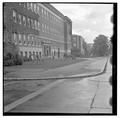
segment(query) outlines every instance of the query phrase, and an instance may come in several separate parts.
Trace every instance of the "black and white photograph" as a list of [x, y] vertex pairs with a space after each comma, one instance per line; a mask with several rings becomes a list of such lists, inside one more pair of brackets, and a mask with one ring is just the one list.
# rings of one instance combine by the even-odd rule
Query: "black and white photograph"
[[95, 3], [95, 2], [31, 2], [22, 1], [20, 2], [2, 2], [3, 12], [3, 37], [2, 41], [3, 45], [3, 115], [74, 115], [117, 115], [117, 44], [117, 3], [113, 2], [102, 3], [102, 2]]

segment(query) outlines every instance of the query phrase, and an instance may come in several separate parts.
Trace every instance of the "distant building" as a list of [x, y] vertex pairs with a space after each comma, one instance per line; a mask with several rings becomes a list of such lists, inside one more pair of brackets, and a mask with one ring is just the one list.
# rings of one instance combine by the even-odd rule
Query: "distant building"
[[50, 57], [50, 58], [54, 56], [56, 58], [63, 57], [63, 55], [70, 52], [71, 48], [72, 28], [72, 21], [66, 16], [65, 16], [55, 8], [51, 5], [47, 3], [32, 3], [28, 2], [24, 3], [9, 3], [5, 2], [7, 3], [3, 3], [4, 7], [4, 40], [5, 42], [10, 41], [14, 42], [19, 48], [19, 53], [21, 56], [34, 59], [39, 58], [46, 58]]
[[82, 36], [78, 35], [72, 35], [72, 47], [71, 54], [77, 56], [83, 56], [84, 54], [84, 47], [83, 49], [84, 38]]
[[93, 43], [87, 43], [87, 49], [89, 52], [89, 56], [92, 56], [91, 50], [92, 52]]

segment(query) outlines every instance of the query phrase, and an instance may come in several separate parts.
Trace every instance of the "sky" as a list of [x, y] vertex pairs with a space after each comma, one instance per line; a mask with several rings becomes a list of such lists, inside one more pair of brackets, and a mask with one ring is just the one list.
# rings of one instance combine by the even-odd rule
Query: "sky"
[[94, 38], [100, 34], [102, 34], [108, 37], [111, 37], [113, 33], [113, 26], [110, 20], [111, 17], [113, 13], [113, 5], [111, 4], [52, 4], [55, 8], [61, 12], [64, 16], [68, 16], [72, 21], [72, 33], [75, 34], [80, 35], [84, 38], [87, 43], [93, 43]]

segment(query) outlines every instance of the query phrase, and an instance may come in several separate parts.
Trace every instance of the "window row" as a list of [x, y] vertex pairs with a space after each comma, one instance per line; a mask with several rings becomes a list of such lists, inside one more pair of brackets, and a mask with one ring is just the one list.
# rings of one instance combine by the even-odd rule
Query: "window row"
[[48, 20], [54, 21], [58, 23], [61, 22], [57, 17], [44, 8], [39, 5], [40, 4], [34, 3], [26, 2], [28, 3], [19, 3], [19, 5], [20, 5], [24, 4], [22, 5], [27, 8], [29, 10], [30, 10], [36, 14], [38, 14], [40, 16], [44, 17], [46, 19], [50, 19]]
[[24, 26], [32, 27], [30, 28], [38, 30], [40, 29], [40, 23], [38, 21], [31, 18], [25, 16], [18, 13], [14, 10], [13, 11], [13, 20], [14, 22]]
[[14, 22], [24, 26], [26, 26], [30, 28], [38, 30], [44, 32], [48, 33], [52, 33], [56, 35], [57, 34], [61, 34], [61, 33], [63, 30], [62, 24], [60, 27], [56, 27], [51, 24], [51, 25], [46, 24], [44, 23], [40, 24], [40, 22], [29, 17], [27, 17], [18, 13], [14, 10], [13, 11], [13, 18]]
[[23, 57], [27, 57], [33, 59], [33, 60], [36, 59], [41, 58], [42, 54], [41, 52], [29, 51], [30, 52], [26, 51], [22, 52], [24, 51], [20, 51], [20, 55]]
[[41, 42], [39, 41], [37, 41], [37, 39], [35, 37], [28, 35], [17, 33], [13, 33], [13, 40], [16, 45], [19, 44], [17, 45], [22, 45], [35, 46], [40, 47], [41, 46]]

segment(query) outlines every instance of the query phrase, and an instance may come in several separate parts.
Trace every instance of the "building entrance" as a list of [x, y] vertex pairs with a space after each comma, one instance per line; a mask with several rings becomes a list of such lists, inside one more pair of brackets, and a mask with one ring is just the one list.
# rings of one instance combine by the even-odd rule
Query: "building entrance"
[[51, 56], [51, 46], [48, 45], [44, 45], [43, 48], [43, 52], [45, 57]]

